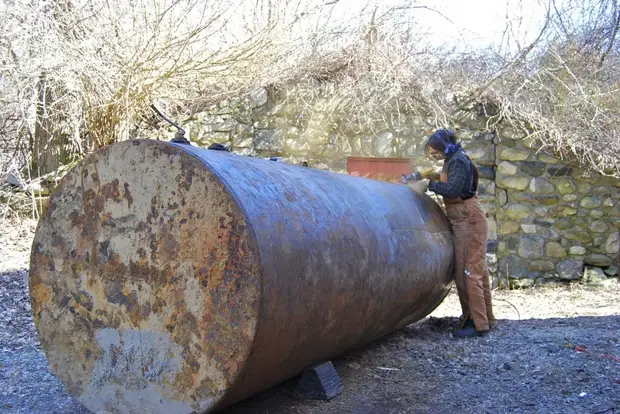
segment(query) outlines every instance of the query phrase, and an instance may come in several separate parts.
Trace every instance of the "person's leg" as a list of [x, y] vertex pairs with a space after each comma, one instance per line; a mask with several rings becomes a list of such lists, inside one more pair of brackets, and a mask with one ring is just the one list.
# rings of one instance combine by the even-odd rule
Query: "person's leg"
[[488, 310], [491, 310], [490, 291], [486, 261], [487, 241], [487, 236], [488, 226], [485, 215], [478, 201], [475, 199], [467, 203], [470, 218], [469, 221], [470, 230], [469, 247], [466, 264], [467, 284], [467, 290], [469, 303], [469, 307], [477, 332], [488, 331], [489, 327]]
[[451, 224], [453, 231], [454, 256], [455, 260], [453, 275], [457, 289], [457, 291], [462, 309], [461, 323], [463, 324], [470, 316], [467, 294], [465, 271], [465, 267], [468, 253], [469, 232], [469, 223], [465, 204], [450, 204], [446, 205], [446, 212]]
[[484, 270], [482, 278], [484, 295], [486, 309], [486, 313], [489, 326], [493, 326], [497, 323], [493, 312], [491, 290], [490, 280], [487, 261], [486, 259], [488, 240], [488, 222], [486, 219], [486, 214], [482, 206], [479, 202], [475, 203], [481, 223], [487, 226], [485, 229], [481, 229], [481, 235], [485, 236], [482, 245], [484, 257]]
[[490, 327], [494, 326], [496, 324], [496, 320], [494, 314], [493, 314], [491, 293], [489, 276], [488, 267], [485, 262], [485, 271], [483, 275], [483, 285], [485, 304], [486, 308], [486, 312], [488, 323]]

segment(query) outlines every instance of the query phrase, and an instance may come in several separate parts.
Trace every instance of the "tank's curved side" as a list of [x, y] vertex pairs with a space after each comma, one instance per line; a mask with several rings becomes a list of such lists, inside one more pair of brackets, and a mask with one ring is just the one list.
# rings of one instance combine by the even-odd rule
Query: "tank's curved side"
[[218, 178], [199, 159], [170, 144], [156, 141], [131, 141], [106, 147], [86, 158], [66, 176], [51, 198], [47, 215], [41, 218], [33, 243], [29, 284], [35, 325], [52, 370], [72, 394], [93, 412], [133, 413], [187, 413], [208, 411], [225, 396], [237, 381], [253, 348], [261, 296], [258, 244], [242, 211]]
[[440, 207], [427, 196], [419, 196], [407, 187], [229, 154], [185, 146], [184, 150], [201, 159], [219, 177], [243, 208], [248, 221], [255, 232], [260, 252], [262, 273], [262, 303], [255, 343], [242, 375], [218, 408], [231, 404], [269, 386], [295, 375], [314, 362], [332, 357], [373, 340], [428, 315], [443, 300], [449, 289], [453, 259], [452, 233], [448, 221]]

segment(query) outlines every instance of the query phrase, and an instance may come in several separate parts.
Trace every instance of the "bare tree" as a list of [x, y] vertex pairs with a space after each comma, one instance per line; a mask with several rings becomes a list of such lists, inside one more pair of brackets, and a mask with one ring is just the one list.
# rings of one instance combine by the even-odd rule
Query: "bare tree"
[[454, 107], [493, 107], [490, 123], [515, 122], [540, 140], [543, 147], [575, 155], [600, 172], [618, 175], [618, 151], [608, 151], [618, 145], [620, 57], [618, 47], [619, 10], [617, 0], [566, 0], [561, 4], [546, 0], [548, 13], [533, 42], [516, 42], [516, 27], [508, 27], [501, 48], [465, 52], [431, 42], [416, 16], [422, 11], [440, 13], [412, 0], [367, 1], [355, 16], [336, 14], [339, 3], [322, 0], [213, 0], [120, 0], [113, 2], [102, 0], [5, 0], [0, 9], [0, 146], [15, 153], [30, 148], [36, 175], [109, 142], [130, 138], [151, 119], [149, 107], [153, 102], [176, 117], [186, 116], [218, 101], [243, 94], [256, 86], [287, 85], [299, 112], [330, 128], [378, 131], [405, 122], [403, 114], [417, 114], [431, 119], [437, 126], [451, 124]]
[[264, 64], [285, 57], [291, 45], [277, 43], [295, 20], [292, 11], [310, 13], [317, 5], [263, 0], [256, 2], [243, 1], [147, 0], [109, 2], [101, 0], [56, 1], [46, 0], [4, 2], [0, 10], [0, 19], [5, 23], [0, 30], [1, 39], [0, 86], [6, 104], [2, 110], [3, 142], [32, 137], [31, 152], [36, 161], [33, 165], [39, 174], [48, 172], [67, 159], [62, 155], [80, 155], [89, 150], [130, 136], [136, 117], [144, 112], [153, 101], [163, 100], [172, 107], [209, 97], [214, 100], [241, 93], [273, 74], [273, 65]]

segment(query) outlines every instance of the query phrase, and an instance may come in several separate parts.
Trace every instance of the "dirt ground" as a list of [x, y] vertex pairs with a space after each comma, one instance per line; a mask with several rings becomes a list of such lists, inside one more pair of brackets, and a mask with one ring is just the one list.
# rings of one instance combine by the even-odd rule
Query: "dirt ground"
[[[329, 402], [294, 399], [295, 379], [221, 412], [225, 414], [332, 413], [376, 414], [383, 413], [563, 413], [620, 414], [620, 285], [615, 279], [602, 286], [576, 284], [563, 288], [539, 288], [517, 291], [495, 291], [493, 296], [498, 325], [487, 337], [464, 340], [455, 338], [453, 334], [457, 327], [458, 301], [453, 291], [428, 318], [333, 361], [344, 385], [343, 393]], [[84, 413], [88, 412], [67, 394], [58, 380], [51, 374], [38, 342], [30, 314], [27, 287], [28, 256], [34, 228], [33, 221], [0, 223], [0, 375], [0, 413]]]

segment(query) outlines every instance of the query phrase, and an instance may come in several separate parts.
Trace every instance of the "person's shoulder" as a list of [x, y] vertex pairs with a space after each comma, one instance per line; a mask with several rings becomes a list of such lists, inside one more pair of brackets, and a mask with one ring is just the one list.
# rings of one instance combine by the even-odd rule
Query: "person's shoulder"
[[469, 160], [468, 156], [462, 151], [460, 151], [456, 153], [449, 159], [449, 163], [462, 163], [466, 164]]
[[467, 154], [466, 154], [464, 150], [459, 150], [455, 155], [459, 158], [457, 159], [464, 160], [468, 160], [469, 158]]

